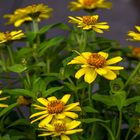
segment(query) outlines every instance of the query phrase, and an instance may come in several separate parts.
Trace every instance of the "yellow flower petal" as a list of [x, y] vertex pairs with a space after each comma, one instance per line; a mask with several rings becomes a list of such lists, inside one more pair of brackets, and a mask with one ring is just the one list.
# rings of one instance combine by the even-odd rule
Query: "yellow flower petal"
[[135, 28], [136, 28], [139, 33], [140, 31], [140, 26], [135, 26]]
[[87, 62], [87, 60], [81, 55], [82, 56], [78, 56], [76, 57], [68, 63], [68, 65], [71, 64], [86, 64]]
[[2, 97], [1, 96], [0, 101], [8, 99], [10, 97]]
[[73, 109], [79, 105], [79, 102], [75, 102], [77, 103], [72, 103], [68, 105], [66, 105], [64, 111], [71, 111], [69, 110]]
[[40, 136], [45, 136], [43, 137], [48, 136], [54, 134], [51, 132], [45, 132], [42, 134], [37, 135]]
[[101, 76], [106, 74], [107, 73], [106, 69], [102, 68], [96, 68], [95, 70], [100, 76], [101, 74]]
[[104, 32], [100, 29], [95, 27], [92, 27], [93, 30], [98, 33], [102, 33]]
[[34, 104], [31, 105], [35, 107], [35, 109], [40, 110], [46, 110], [46, 107], [44, 107]]
[[114, 72], [110, 70], [109, 71], [108, 69], [107, 74], [103, 75], [103, 77], [109, 80], [113, 80], [117, 77], [115, 72]]
[[37, 101], [38, 101], [45, 106], [47, 106], [48, 102], [45, 98], [38, 98]]
[[64, 133], [66, 134], [70, 135], [68, 134], [73, 134], [78, 132], [82, 132], [84, 130], [82, 129], [76, 129], [72, 130], [69, 130]]
[[96, 79], [97, 75], [97, 74], [93, 68], [88, 68], [88, 69], [85, 74], [84, 79], [84, 80], [90, 84], [91, 83]]
[[98, 54], [102, 56], [106, 59], [108, 58], [108, 53], [104, 52], [98, 52]]
[[64, 113], [66, 116], [71, 118], [74, 119], [78, 118], [78, 115], [76, 113], [72, 112], [64, 112]]
[[114, 64], [121, 61], [122, 59], [122, 57], [118, 56], [119, 57], [115, 57], [110, 59], [106, 61], [106, 65], [109, 65]]
[[5, 104], [0, 104], [0, 108], [4, 108], [9, 106]]
[[124, 69], [124, 67], [120, 66], [105, 66], [105, 68], [112, 70], [120, 70]]
[[61, 135], [61, 140], [70, 140], [70, 138], [69, 137], [65, 135]]
[[81, 108], [82, 107], [77, 106], [72, 109], [70, 110], [73, 111], [82, 111]]
[[41, 127], [47, 126], [45, 125], [47, 124], [52, 120], [53, 116], [54, 115], [48, 115], [47, 117], [40, 122], [38, 126]]
[[64, 95], [61, 99], [61, 101], [65, 104], [66, 104], [71, 96], [70, 94], [68, 94]]
[[64, 119], [66, 117], [64, 113], [62, 114], [63, 113], [59, 114], [56, 114], [55, 117], [57, 119]]
[[49, 115], [44, 114], [46, 115], [43, 115], [31, 121], [31, 124], [35, 122], [44, 118], [48, 116]]
[[46, 124], [45, 127], [46, 128], [50, 131], [54, 131], [55, 129], [53, 125], [51, 124]]
[[46, 99], [49, 101], [53, 101], [58, 99], [54, 96], [49, 97]]
[[66, 124], [67, 129], [70, 130], [75, 128], [79, 126], [81, 123], [80, 121], [74, 121], [76, 120], [72, 121], [71, 122]]
[[37, 116], [45, 114], [48, 115], [48, 112], [46, 111], [40, 111], [42, 112], [38, 112], [31, 115], [30, 118], [36, 117]]
[[88, 68], [82, 68], [76, 72], [75, 77], [76, 78], [78, 79], [86, 73], [87, 69]]

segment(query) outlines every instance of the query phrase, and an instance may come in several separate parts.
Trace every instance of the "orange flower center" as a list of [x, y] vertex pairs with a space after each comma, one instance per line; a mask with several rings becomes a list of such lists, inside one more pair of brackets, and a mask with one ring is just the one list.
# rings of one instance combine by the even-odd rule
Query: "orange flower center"
[[97, 2], [97, 0], [84, 0], [84, 6], [86, 7], [90, 7], [92, 4]]
[[53, 100], [55, 101], [50, 101], [47, 106], [48, 110], [48, 113], [50, 114], [54, 114], [57, 113], [55, 114], [61, 113], [64, 109], [64, 103], [62, 101], [58, 100]]
[[140, 54], [140, 48], [133, 48], [133, 53], [136, 54]]
[[92, 53], [88, 59], [87, 61], [89, 65], [94, 66], [97, 68], [102, 68], [100, 67], [104, 66], [105, 62], [106, 64], [106, 59], [102, 56], [101, 55], [96, 53]]
[[54, 124], [55, 128], [55, 132], [60, 133], [65, 132], [66, 131], [66, 127], [64, 123], [56, 123]]
[[85, 23], [87, 25], [92, 25], [96, 23], [97, 21], [97, 19], [95, 17], [91, 16], [83, 16], [82, 19], [83, 19], [83, 23]]

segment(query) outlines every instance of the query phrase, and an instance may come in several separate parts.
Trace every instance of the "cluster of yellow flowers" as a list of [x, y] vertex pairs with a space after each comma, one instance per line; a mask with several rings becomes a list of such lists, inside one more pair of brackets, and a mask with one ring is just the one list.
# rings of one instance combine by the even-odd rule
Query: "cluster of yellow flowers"
[[[31, 105], [38, 111], [30, 116], [31, 122], [32, 123], [39, 121], [38, 127], [42, 133], [38, 136], [51, 136], [53, 137], [60, 136], [62, 140], [71, 140], [67, 135], [84, 131], [80, 128], [76, 128], [82, 123], [76, 120], [78, 117], [77, 111], [81, 111], [80, 104], [79, 102], [68, 104], [67, 103], [70, 98], [71, 94], [66, 94], [60, 99], [58, 99], [54, 96], [46, 98], [48, 99], [42, 98], [37, 98], [38, 104]], [[121, 61], [123, 59], [119, 56], [112, 58], [108, 59], [109, 55], [107, 52], [100, 51], [98, 52], [80, 52], [82, 53], [77, 52], [78, 56], [74, 57], [67, 65], [73, 64], [77, 64], [81, 66], [80, 71], [79, 69], [76, 73], [74, 77], [78, 79], [83, 76], [85, 81], [90, 84], [96, 80], [97, 74], [109, 80], [113, 80], [117, 77], [118, 71], [125, 68], [121, 66], [116, 66], [112, 65]], [[34, 20], [38, 22], [42, 20], [42, 19], [46, 19], [50, 17], [53, 10], [46, 5], [42, 4], [33, 4], [35, 5], [28, 6], [24, 8], [17, 9], [13, 14], [8, 14], [3, 17], [9, 18], [8, 24], [14, 24], [15, 28], [23, 24], [29, 24]], [[92, 30], [98, 33], [103, 33], [103, 30], [108, 30], [109, 26], [107, 22], [98, 22], [99, 15], [87, 15], [83, 16], [78, 16], [74, 17], [69, 15], [69, 22], [84, 30]], [[76, 1], [70, 2], [69, 7], [71, 11], [79, 10], [82, 9], [91, 13], [98, 8], [107, 8], [107, 9], [111, 8], [112, 4], [103, 0], [74, 0]], [[21, 29], [17, 31], [5, 32], [0, 32], [0, 43], [5, 43], [20, 39], [26, 36]], [[132, 40], [140, 40], [140, 33], [136, 33], [132, 31], [128, 31], [128, 36], [132, 37]], [[6, 107], [9, 105], [1, 104], [0, 103], [0, 107]], [[8, 99], [6, 97], [0, 98], [0, 101]], [[140, 32], [140, 27], [136, 25], [136, 29]], [[23, 101], [23, 97], [20, 97], [20, 101], [24, 102]]]
[[9, 18], [8, 24], [14, 24], [15, 27], [19, 27], [21, 24], [25, 23], [27, 24], [32, 21], [35, 20], [39, 22], [40, 21], [43, 19], [46, 19], [50, 17], [51, 15], [51, 11], [52, 13], [53, 9], [48, 7], [47, 5], [41, 4], [36, 4], [32, 5], [22, 8], [15, 10], [13, 14], [8, 14], [3, 17], [8, 18]]
[[[33, 104], [36, 110], [39, 110], [39, 112], [35, 113], [30, 116], [30, 119], [37, 117], [37, 118], [31, 121], [31, 123], [33, 123], [40, 120], [40, 122], [38, 125], [40, 129], [39, 130], [43, 131], [41, 135], [40, 133], [39, 136], [47, 136], [51, 135], [52, 137], [59, 136], [60, 136], [62, 140], [69, 140], [69, 138], [67, 135], [75, 133], [80, 132], [83, 130], [79, 128], [75, 128], [77, 127], [82, 123], [79, 121], [73, 120], [77, 118], [78, 118], [78, 114], [74, 113], [77, 111], [81, 111], [81, 109], [79, 106], [79, 102], [73, 103], [67, 105], [68, 100], [69, 100], [71, 95], [70, 94], [66, 94], [60, 99], [58, 99], [54, 96], [46, 98], [48, 99], [43, 98], [39, 98], [36, 100], [44, 106], [41, 106], [37, 104]], [[38, 117], [39, 115], [41, 117]]]

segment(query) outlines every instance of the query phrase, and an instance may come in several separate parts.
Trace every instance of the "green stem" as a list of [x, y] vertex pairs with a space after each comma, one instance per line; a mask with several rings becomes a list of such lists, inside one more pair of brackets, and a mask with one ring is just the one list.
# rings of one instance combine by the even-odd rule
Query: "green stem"
[[10, 60], [12, 65], [14, 64], [14, 60], [12, 50], [10, 45], [8, 46], [7, 47], [7, 48]]
[[140, 133], [136, 133], [130, 140], [135, 140], [135, 139], [139, 134]]
[[44, 140], [47, 140], [46, 136], [44, 136]]
[[128, 130], [127, 134], [126, 135], [125, 140], [128, 140], [130, 132], [131, 132], [132, 128], [130, 127]]
[[129, 77], [122, 89], [126, 88], [129, 83], [130, 83], [132, 79], [140, 68], [140, 62], [139, 62], [134, 70]]
[[48, 59], [46, 60], [47, 68], [47, 73], [51, 72], [50, 71], [50, 60]]
[[30, 77], [28, 72], [26, 71], [25, 73], [28, 85], [29, 85], [30, 88], [31, 86], [31, 82]]
[[92, 86], [93, 85], [89, 84], [88, 89], [88, 93], [89, 103], [91, 107], [93, 107], [92, 98]]
[[0, 50], [1, 59], [3, 63], [3, 68], [5, 72], [7, 68], [6, 67], [6, 63], [3, 50]]
[[93, 140], [94, 135], [96, 128], [96, 124], [93, 124], [91, 131], [91, 133], [90, 140]]
[[38, 32], [39, 28], [38, 26], [38, 22], [34, 19], [32, 22], [32, 29], [34, 32]]
[[115, 140], [115, 138], [112, 132], [109, 127], [105, 125], [100, 123], [100, 125], [104, 127], [108, 132], [111, 138], [111, 140]]
[[116, 136], [116, 140], [118, 140], [120, 137], [121, 130], [122, 118], [122, 111], [120, 111], [119, 114], [119, 119], [118, 128]]

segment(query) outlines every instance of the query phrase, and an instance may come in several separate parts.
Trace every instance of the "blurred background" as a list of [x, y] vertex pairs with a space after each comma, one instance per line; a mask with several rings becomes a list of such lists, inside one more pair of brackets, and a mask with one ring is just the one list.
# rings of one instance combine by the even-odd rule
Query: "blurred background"
[[[134, 27], [136, 25], [140, 25], [140, 0], [107, 0], [113, 3], [113, 6], [111, 10], [103, 9], [97, 10], [96, 13], [100, 15], [100, 21], [106, 21], [108, 22], [110, 26], [110, 30], [105, 32], [102, 36], [109, 39], [116, 40], [119, 42], [122, 47], [129, 46], [127, 45], [132, 45], [138, 47], [140, 46], [140, 44], [135, 42], [130, 42], [126, 40], [127, 38], [127, 32], [130, 30], [135, 30]], [[13, 12], [14, 10], [18, 8], [24, 7], [30, 4], [39, 3], [43, 3], [54, 9], [53, 15], [50, 19], [46, 20], [42, 23], [42, 25], [56, 22], [62, 22], [68, 24], [68, 16], [71, 15], [75, 16], [80, 15], [85, 15], [87, 14], [83, 11], [70, 12], [68, 8], [67, 7], [69, 2], [74, 0], [62, 0], [58, 1], [52, 0], [1, 0], [0, 3], [0, 31], [5, 31], [14, 29], [13, 25], [7, 26], [5, 24], [7, 20], [2, 18], [4, 14], [14, 13]], [[54, 34], [60, 35], [58, 34], [66, 34], [62, 31], [58, 32]]]

